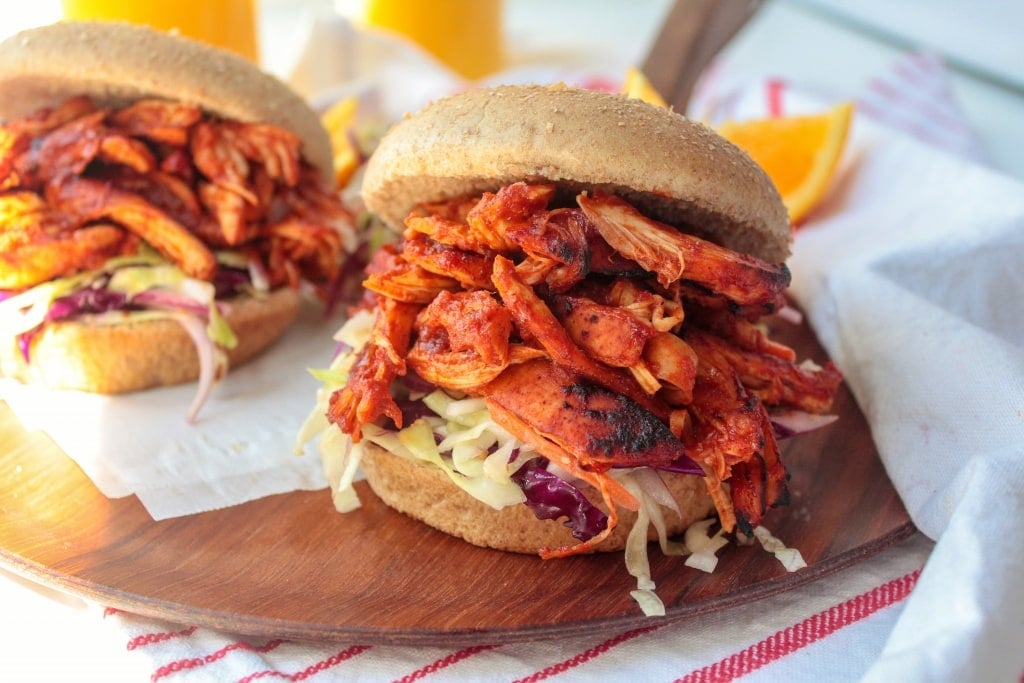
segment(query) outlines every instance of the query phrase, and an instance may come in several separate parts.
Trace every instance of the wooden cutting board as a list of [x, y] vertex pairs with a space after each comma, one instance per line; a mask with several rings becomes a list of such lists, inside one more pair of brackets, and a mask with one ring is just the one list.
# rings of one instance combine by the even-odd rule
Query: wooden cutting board
[[[600, 634], [660, 622], [644, 617], [627, 593], [636, 586], [619, 553], [552, 561], [478, 548], [434, 531], [385, 507], [360, 483], [364, 508], [342, 516], [334, 511], [327, 490], [278, 495], [222, 510], [155, 522], [134, 497], [112, 500], [101, 495], [79, 468], [44, 435], [24, 431], [5, 404], [0, 406], [0, 564], [19, 574], [103, 604], [140, 614], [256, 636], [372, 643], [440, 645], [517, 641], [565, 635]], [[720, 609], [800, 586], [864, 559], [915, 532], [879, 461], [865, 420], [845, 386], [837, 399], [838, 423], [786, 443], [784, 459], [791, 473], [792, 505], [771, 513], [765, 523], [774, 534], [801, 551], [809, 567], [788, 574], [773, 557], [756, 546], [724, 548], [718, 569], [711, 575], [685, 567], [681, 558], [667, 558], [651, 547], [651, 572], [671, 620]], [[825, 359], [808, 327], [780, 323], [775, 336], [795, 347], [803, 358]]]

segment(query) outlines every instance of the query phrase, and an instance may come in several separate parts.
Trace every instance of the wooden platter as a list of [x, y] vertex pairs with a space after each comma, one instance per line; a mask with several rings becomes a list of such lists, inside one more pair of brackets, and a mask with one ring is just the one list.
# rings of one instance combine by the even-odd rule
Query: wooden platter
[[[383, 644], [447, 645], [519, 641], [568, 635], [601, 634], [660, 622], [643, 616], [628, 594], [635, 586], [619, 553], [552, 561], [478, 548], [432, 530], [385, 507], [360, 483], [364, 508], [344, 516], [334, 511], [327, 491], [289, 493], [199, 515], [154, 522], [135, 498], [107, 499], [45, 435], [25, 432], [4, 404], [0, 403], [0, 565], [31, 579], [133, 613], [254, 636]], [[915, 532], [878, 459], [865, 419], [845, 386], [837, 400], [838, 423], [786, 443], [784, 459], [791, 474], [792, 505], [771, 513], [765, 525], [778, 537], [801, 551], [809, 567], [791, 574], [759, 546], [727, 546], [713, 575], [686, 568], [681, 558], [666, 558], [653, 546], [650, 553], [652, 574], [671, 621], [793, 589], [862, 560]], [[823, 353], [809, 329], [780, 322], [774, 336], [796, 348], [800, 356], [823, 360]]]

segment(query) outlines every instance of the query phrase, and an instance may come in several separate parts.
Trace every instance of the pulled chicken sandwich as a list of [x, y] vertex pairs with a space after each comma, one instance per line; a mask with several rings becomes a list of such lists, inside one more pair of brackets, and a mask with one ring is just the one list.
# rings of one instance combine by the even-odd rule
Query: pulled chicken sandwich
[[466, 92], [436, 102], [392, 127], [369, 161], [361, 190], [367, 209], [400, 232], [400, 238], [376, 252], [366, 271], [363, 300], [337, 335], [341, 351], [323, 379], [320, 404], [299, 439], [317, 432], [339, 509], [357, 507], [350, 485], [359, 465], [371, 489], [389, 506], [473, 544], [550, 558], [622, 548], [642, 594], [654, 587], [645, 568], [649, 539], [671, 550], [674, 536], [715, 513], [724, 532], [753, 533], [771, 507], [787, 502], [787, 478], [773, 421], [778, 412], [820, 415], [828, 411], [842, 377], [834, 365], [799, 364], [792, 349], [770, 340], [759, 322], [785, 308], [791, 233], [785, 209], [770, 180], [748, 156], [707, 128], [668, 110], [625, 97], [564, 87], [507, 86]]
[[31, 383], [101, 393], [120, 393], [200, 379], [188, 418], [193, 419], [212, 385], [229, 367], [255, 357], [284, 332], [297, 315], [301, 288], [309, 288], [326, 300], [346, 252], [354, 246], [353, 220], [334, 188], [330, 142], [315, 113], [283, 83], [231, 53], [163, 32], [117, 23], [68, 22], [22, 32], [0, 44], [0, 264], [0, 374]]

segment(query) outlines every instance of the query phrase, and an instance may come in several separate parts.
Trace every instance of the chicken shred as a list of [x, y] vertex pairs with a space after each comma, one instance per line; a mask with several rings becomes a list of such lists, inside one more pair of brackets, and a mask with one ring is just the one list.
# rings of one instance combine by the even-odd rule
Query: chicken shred
[[541, 551], [545, 558], [590, 551], [617, 524], [616, 506], [634, 510], [638, 501], [608, 474], [611, 467], [664, 466], [685, 457], [700, 467], [724, 528], [751, 529], [771, 507], [787, 502], [786, 473], [767, 411], [775, 406], [826, 412], [843, 377], [830, 362], [824, 368], [797, 366], [793, 350], [769, 339], [756, 322], [784, 305], [789, 270], [691, 236], [649, 218], [623, 199], [602, 193], [580, 193], [568, 204], [557, 198], [554, 185], [519, 182], [490, 193], [417, 207], [406, 220], [402, 240], [378, 252], [365, 281], [378, 322], [346, 385], [333, 395], [328, 418], [357, 441], [363, 424], [387, 417], [400, 427], [402, 418], [390, 393], [394, 380], [411, 373], [435, 386], [483, 398], [494, 420], [520, 441], [596, 489], [610, 511], [607, 528], [596, 537], [575, 545]]
[[[144, 99], [118, 109], [98, 108], [88, 97], [75, 96], [58, 105], [0, 124], [0, 192], [22, 200], [5, 204], [4, 211], [13, 217], [3, 226], [5, 245], [0, 262], [0, 289], [22, 290], [54, 278], [101, 266], [111, 256], [134, 254], [146, 242], [190, 276], [211, 281], [218, 269], [213, 250], [233, 246], [260, 262], [271, 288], [307, 280], [325, 296], [340, 271], [343, 251], [355, 244], [354, 219], [337, 194], [301, 156], [301, 141], [292, 133], [276, 126], [221, 120], [190, 104]], [[27, 193], [39, 201], [23, 201]]]

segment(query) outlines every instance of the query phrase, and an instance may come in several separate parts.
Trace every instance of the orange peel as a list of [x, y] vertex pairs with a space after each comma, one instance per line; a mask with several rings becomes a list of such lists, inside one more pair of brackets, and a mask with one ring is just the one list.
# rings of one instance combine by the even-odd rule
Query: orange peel
[[791, 224], [798, 226], [820, 202], [831, 185], [839, 161], [845, 147], [854, 111], [853, 103], [846, 102], [819, 113], [807, 115], [777, 117], [737, 122], [727, 122], [717, 127], [717, 132], [747, 152], [765, 171], [776, 186], [788, 211]]
[[355, 124], [358, 111], [358, 99], [354, 97], [348, 97], [340, 100], [331, 105], [321, 116], [321, 121], [329, 136], [332, 149], [335, 180], [339, 188], [345, 187], [351, 179], [360, 164], [360, 154], [353, 142], [350, 132]]
[[627, 97], [639, 99], [654, 105], [662, 107], [668, 107], [663, 98], [652, 85], [642, 71], [636, 67], [630, 67], [627, 71], [621, 90]]

